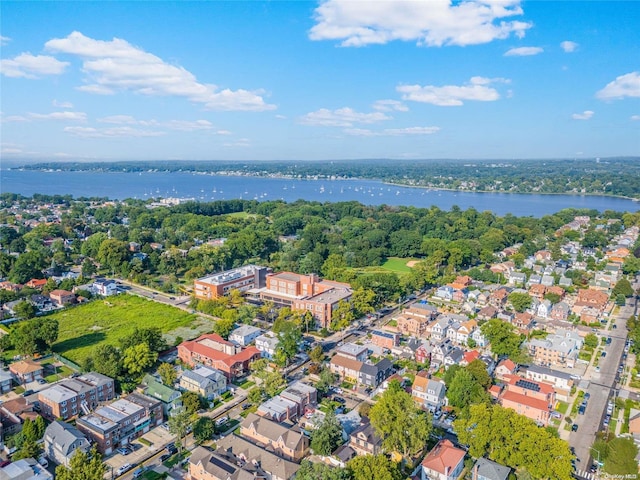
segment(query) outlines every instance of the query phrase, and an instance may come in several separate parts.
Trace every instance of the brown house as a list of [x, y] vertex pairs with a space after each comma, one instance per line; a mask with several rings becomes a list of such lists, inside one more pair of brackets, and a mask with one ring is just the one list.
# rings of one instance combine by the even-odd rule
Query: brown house
[[50, 292], [49, 297], [57, 304], [61, 306], [72, 304], [76, 302], [76, 295], [69, 291], [57, 289]]
[[309, 450], [309, 440], [297, 426], [290, 429], [278, 423], [252, 413], [250, 413], [241, 424], [240, 431], [241, 435], [252, 441], [265, 446], [279, 456], [285, 459], [297, 462], [301, 461], [307, 454]]
[[19, 384], [24, 384], [42, 379], [43, 377], [43, 367], [39, 364], [31, 360], [23, 360], [10, 364], [9, 369]]
[[348, 445], [352, 448], [357, 455], [376, 455], [382, 452], [382, 439], [376, 433], [370, 422], [367, 421], [351, 433]]

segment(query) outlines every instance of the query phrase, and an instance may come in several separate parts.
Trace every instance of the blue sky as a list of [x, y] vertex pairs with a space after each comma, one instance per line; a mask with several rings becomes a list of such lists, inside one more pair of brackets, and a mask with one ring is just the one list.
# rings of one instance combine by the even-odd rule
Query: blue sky
[[635, 1], [542, 1], [494, 0], [455, 2], [448, 0], [382, 1], [330, 0], [319, 2], [290, 1], [110, 2], [1, 2], [1, 150], [4, 160], [151, 160], [155, 159], [308, 160], [366, 158], [573, 158], [640, 154], [640, 4]]

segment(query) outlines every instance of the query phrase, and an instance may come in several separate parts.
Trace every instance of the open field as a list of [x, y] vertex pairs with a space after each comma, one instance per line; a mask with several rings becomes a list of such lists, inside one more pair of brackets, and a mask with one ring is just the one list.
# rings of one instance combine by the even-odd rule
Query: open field
[[119, 295], [61, 311], [52, 315], [59, 323], [59, 339], [53, 346], [53, 350], [77, 363], [81, 363], [91, 352], [95, 346], [105, 343], [117, 345], [119, 339], [130, 335], [136, 327], [140, 328], [159, 327], [169, 341], [175, 341], [174, 331], [178, 331], [180, 336], [185, 339], [197, 336], [202, 329], [203, 321], [194, 315], [173, 307], [130, 295]]
[[416, 259], [412, 258], [389, 257], [385, 263], [381, 267], [381, 268], [395, 272], [402, 273], [410, 272], [412, 267], [407, 264], [413, 265]]

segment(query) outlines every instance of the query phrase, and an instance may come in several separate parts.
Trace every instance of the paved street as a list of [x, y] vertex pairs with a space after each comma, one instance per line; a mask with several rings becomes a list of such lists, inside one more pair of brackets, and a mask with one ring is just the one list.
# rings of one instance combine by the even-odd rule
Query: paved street
[[607, 353], [606, 357], [600, 359], [600, 372], [591, 371], [591, 380], [587, 391], [591, 396], [584, 415], [577, 415], [575, 421], [579, 427], [578, 431], [570, 433], [569, 442], [575, 449], [577, 460], [577, 470], [587, 471], [592, 462], [590, 448], [595, 440], [595, 434], [599, 430], [606, 411], [606, 406], [609, 399], [613, 399], [616, 386], [617, 370], [622, 358], [627, 334], [626, 325], [626, 320], [635, 313], [636, 299], [630, 299], [625, 306], [621, 308], [612, 322], [616, 324], [617, 328], [603, 332], [603, 336], [608, 336], [612, 338], [611, 344], [605, 349]]

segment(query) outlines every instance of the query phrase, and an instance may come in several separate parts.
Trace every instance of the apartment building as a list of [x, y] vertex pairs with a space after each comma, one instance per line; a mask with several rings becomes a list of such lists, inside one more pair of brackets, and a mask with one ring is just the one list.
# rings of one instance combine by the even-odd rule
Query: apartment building
[[164, 422], [162, 402], [139, 393], [132, 393], [107, 405], [99, 408], [89, 415], [79, 417], [76, 421], [76, 427], [91, 440], [102, 454], [109, 455], [118, 447], [127, 444], [146, 433], [152, 428], [160, 425]]
[[232, 290], [237, 290], [243, 292], [252, 289], [265, 287], [266, 283], [266, 277], [270, 270], [269, 268], [255, 265], [248, 265], [242, 267], [210, 275], [194, 280], [194, 294], [197, 299], [208, 300], [219, 298], [226, 295]]
[[254, 442], [264, 445], [271, 450], [277, 455], [287, 460], [298, 462], [302, 460], [308, 453], [309, 449], [309, 438], [297, 427], [288, 428], [281, 424], [255, 414], [250, 413], [241, 424], [240, 428], [240, 432], [242, 436]]
[[115, 395], [114, 381], [110, 378], [95, 372], [91, 372], [75, 379], [69, 378], [38, 392], [38, 398], [42, 416], [50, 420], [59, 419], [66, 420], [82, 413], [87, 414], [96, 408], [99, 402], [112, 400]]

